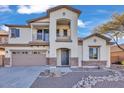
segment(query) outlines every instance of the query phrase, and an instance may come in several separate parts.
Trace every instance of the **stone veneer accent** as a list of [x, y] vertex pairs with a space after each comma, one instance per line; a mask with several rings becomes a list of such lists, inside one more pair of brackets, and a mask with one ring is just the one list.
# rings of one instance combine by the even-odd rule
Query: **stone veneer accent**
[[106, 62], [108, 61], [82, 61], [82, 66], [99, 66], [101, 67], [104, 66], [102, 67], [106, 66]]
[[70, 60], [70, 66], [78, 66], [78, 58], [76, 57], [71, 57]]
[[4, 59], [4, 55], [0, 55], [0, 67], [4, 65], [3, 63]]
[[47, 64], [52, 66], [56, 66], [57, 64], [57, 59], [55, 58], [47, 58]]
[[10, 58], [4, 58], [4, 66], [9, 65], [10, 65]]

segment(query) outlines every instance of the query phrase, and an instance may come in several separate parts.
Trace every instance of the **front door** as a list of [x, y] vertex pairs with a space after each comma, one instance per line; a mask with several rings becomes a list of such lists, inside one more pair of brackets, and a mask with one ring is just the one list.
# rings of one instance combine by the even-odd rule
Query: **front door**
[[69, 50], [65, 49], [62, 49], [61, 54], [61, 65], [69, 65]]

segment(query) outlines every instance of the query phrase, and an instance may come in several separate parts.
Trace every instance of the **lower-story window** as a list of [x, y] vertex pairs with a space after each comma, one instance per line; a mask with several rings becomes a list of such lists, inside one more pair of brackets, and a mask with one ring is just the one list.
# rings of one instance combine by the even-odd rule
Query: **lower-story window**
[[99, 57], [99, 47], [89, 47], [89, 59], [98, 59]]
[[16, 52], [12, 52], [12, 54], [16, 54]]

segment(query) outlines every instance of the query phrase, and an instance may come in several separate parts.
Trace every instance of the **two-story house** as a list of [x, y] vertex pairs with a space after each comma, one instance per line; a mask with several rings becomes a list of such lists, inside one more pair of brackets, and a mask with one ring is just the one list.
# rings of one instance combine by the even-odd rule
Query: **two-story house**
[[81, 13], [81, 11], [71, 7], [72, 6], [60, 5], [62, 6], [57, 6], [47, 10], [47, 15], [43, 17], [36, 18], [31, 20], [28, 20], [28, 25], [17, 25], [7, 24], [5, 25], [9, 27], [9, 37], [8, 44], [5, 45], [5, 49], [6, 53], [5, 58], [5, 66], [30, 66], [41, 65], [60, 66], [72, 66], [70, 67], [77, 66], [99, 66], [97, 65], [104, 66], [102, 65], [110, 67], [110, 39], [104, 36], [97, 34], [93, 34], [87, 37], [82, 39], [78, 39], [77, 30], [77, 26], [78, 18]]

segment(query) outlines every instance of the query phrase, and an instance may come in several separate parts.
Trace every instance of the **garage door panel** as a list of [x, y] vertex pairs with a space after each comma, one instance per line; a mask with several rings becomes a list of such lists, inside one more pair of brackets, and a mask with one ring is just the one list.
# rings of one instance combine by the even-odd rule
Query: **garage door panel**
[[12, 66], [35, 66], [42, 65], [46, 65], [46, 55], [42, 54], [12, 54]]

